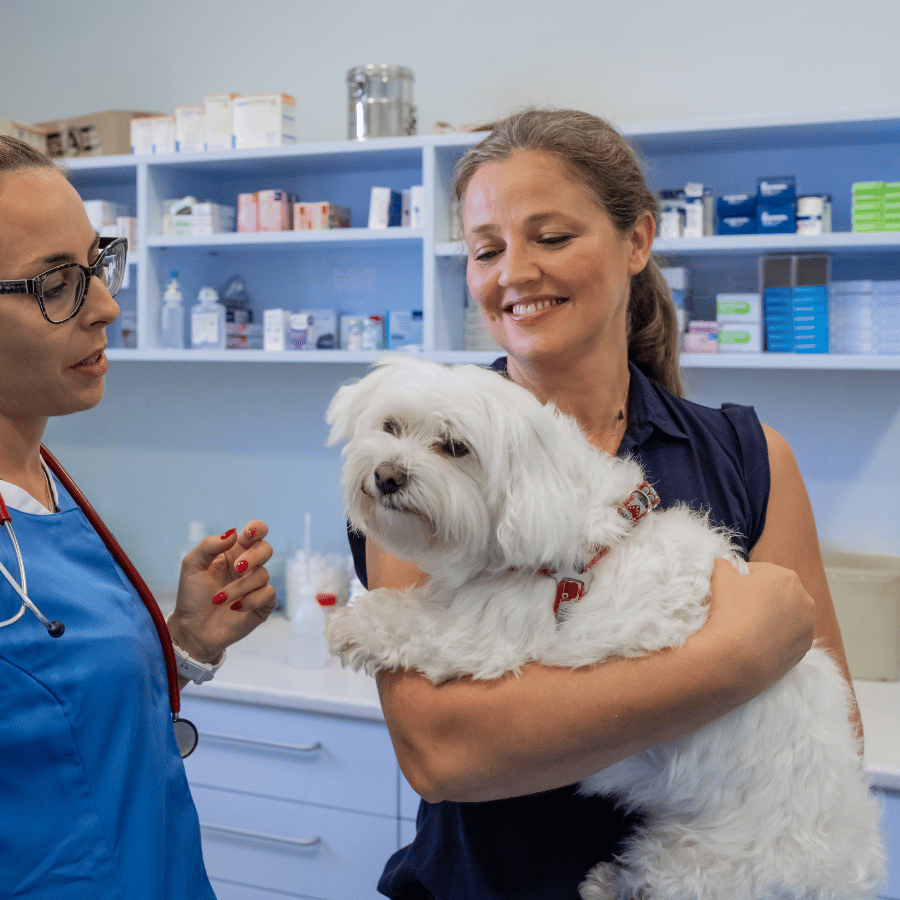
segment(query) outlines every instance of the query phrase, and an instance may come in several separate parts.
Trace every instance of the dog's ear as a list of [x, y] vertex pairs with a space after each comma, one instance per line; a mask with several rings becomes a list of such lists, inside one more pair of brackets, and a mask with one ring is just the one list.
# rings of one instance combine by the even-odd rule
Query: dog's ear
[[368, 392], [361, 385], [361, 381], [340, 387], [330, 403], [325, 416], [326, 423], [331, 426], [327, 444], [331, 446], [352, 436], [354, 423], [359, 420], [359, 415], [362, 411], [361, 407], [365, 402], [365, 398]]
[[572, 523], [576, 500], [570, 473], [562, 474], [563, 458], [560, 431], [553, 421], [556, 415], [552, 407], [544, 407], [529, 398], [514, 416], [498, 416], [504, 423], [497, 426], [508, 431], [502, 437], [508, 453], [505, 481], [500, 490], [505, 493], [500, 502], [500, 513], [497, 525], [497, 539], [507, 565], [515, 567], [537, 568], [560, 557], [574, 540]]

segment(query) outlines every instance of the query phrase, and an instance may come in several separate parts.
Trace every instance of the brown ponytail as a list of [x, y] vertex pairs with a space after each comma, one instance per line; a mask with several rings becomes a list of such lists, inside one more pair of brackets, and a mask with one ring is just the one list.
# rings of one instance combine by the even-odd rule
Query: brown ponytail
[[[455, 176], [455, 190], [460, 211], [471, 178], [482, 165], [507, 158], [516, 150], [548, 152], [556, 155], [606, 211], [621, 236], [629, 235], [641, 215], [649, 212], [658, 223], [657, 199], [646, 185], [636, 151], [612, 125], [590, 114], [573, 110], [528, 109], [495, 123], [487, 137], [468, 151], [458, 163]], [[628, 359], [672, 393], [682, 395], [680, 376], [677, 319], [669, 289], [656, 262], [651, 258], [644, 270], [632, 277], [628, 321]]]

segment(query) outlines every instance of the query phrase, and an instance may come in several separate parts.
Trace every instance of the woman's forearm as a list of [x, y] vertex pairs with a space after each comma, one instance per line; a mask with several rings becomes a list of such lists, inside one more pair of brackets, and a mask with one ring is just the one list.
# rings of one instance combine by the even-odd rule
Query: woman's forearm
[[[688, 734], [750, 699], [783, 674], [803, 656], [812, 640], [813, 604], [793, 574], [773, 566], [756, 566], [749, 576], [737, 576], [726, 562], [716, 566], [716, 604], [708, 624], [677, 650], [666, 650], [638, 659], [615, 659], [594, 667], [566, 669], [529, 664], [518, 675], [487, 682], [464, 678], [437, 687], [415, 672], [383, 673], [377, 677], [382, 705], [401, 768], [415, 790], [427, 800], [479, 801], [527, 794], [571, 784], [643, 749]], [[754, 593], [767, 599], [754, 610], [733, 601], [752, 582]], [[779, 619], [781, 631], [775, 648], [766, 637]]]

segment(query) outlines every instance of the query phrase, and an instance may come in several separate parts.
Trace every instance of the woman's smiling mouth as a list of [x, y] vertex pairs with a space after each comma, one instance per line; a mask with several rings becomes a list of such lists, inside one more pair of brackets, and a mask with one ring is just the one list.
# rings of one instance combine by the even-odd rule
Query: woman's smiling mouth
[[506, 309], [506, 311], [517, 317], [529, 316], [561, 304], [565, 303], [568, 298], [548, 298], [529, 301], [524, 301], [516, 303]]

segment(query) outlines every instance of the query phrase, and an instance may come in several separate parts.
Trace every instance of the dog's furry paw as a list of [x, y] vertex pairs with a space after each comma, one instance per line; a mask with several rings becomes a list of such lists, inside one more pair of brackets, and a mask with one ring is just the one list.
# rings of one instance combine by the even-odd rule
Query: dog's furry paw
[[352, 614], [352, 608], [344, 608], [336, 609], [329, 613], [326, 619], [325, 633], [330, 653], [339, 658], [344, 666], [351, 666], [357, 671], [365, 662], [365, 655], [362, 651], [360, 637], [356, 630]]
[[616, 900], [621, 896], [618, 891], [619, 871], [619, 866], [611, 862], [597, 864], [588, 874], [586, 878], [579, 887], [579, 895], [582, 900]]

